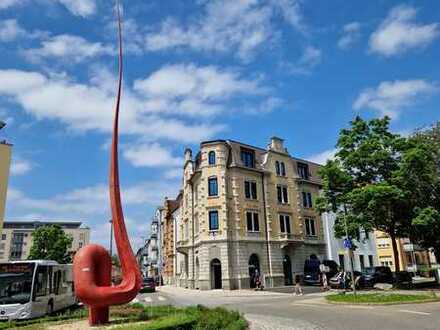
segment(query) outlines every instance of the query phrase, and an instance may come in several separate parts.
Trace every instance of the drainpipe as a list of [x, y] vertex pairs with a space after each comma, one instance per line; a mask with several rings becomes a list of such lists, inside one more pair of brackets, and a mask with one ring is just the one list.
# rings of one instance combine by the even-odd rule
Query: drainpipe
[[270, 244], [269, 239], [270, 241], [269, 234], [269, 226], [267, 217], [266, 206], [266, 197], [264, 181], [264, 172], [262, 172], [261, 175], [263, 199], [263, 213], [265, 221], [266, 227], [265, 233], [266, 239], [266, 247], [267, 257], [269, 269], [269, 273], [271, 284], [270, 288], [271, 287], [273, 287], [272, 266], [272, 262], [270, 254]]

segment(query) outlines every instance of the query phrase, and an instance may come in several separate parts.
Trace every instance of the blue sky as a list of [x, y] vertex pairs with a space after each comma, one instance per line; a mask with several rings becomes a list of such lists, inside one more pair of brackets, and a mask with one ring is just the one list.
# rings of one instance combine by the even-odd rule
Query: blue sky
[[[202, 139], [229, 138], [264, 147], [272, 135], [283, 137], [291, 154], [321, 162], [332, 155], [338, 132], [357, 114], [370, 118], [386, 114], [392, 117], [392, 130], [404, 134], [439, 120], [440, 80], [440, 5], [439, 1], [245, 0], [194, 0], [152, 1], [133, 0], [124, 2], [125, 73], [121, 139], [121, 172], [126, 220], [136, 248], [148, 232], [149, 219], [164, 196], [174, 197], [178, 192], [184, 147], [196, 148]], [[49, 219], [82, 220], [92, 228], [92, 240], [107, 243], [109, 214], [107, 196], [108, 156], [116, 74], [114, 7], [108, 0], [0, 0], [0, 117], [9, 124], [0, 134], [14, 145], [12, 169], [6, 219]]]

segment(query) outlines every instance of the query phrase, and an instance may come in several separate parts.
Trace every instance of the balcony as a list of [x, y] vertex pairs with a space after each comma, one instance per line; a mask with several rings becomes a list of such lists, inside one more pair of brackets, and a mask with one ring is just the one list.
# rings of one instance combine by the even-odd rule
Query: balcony
[[298, 245], [303, 244], [304, 241], [302, 235], [289, 233], [279, 233], [278, 236], [278, 240], [282, 242], [282, 247], [284, 247], [288, 245]]

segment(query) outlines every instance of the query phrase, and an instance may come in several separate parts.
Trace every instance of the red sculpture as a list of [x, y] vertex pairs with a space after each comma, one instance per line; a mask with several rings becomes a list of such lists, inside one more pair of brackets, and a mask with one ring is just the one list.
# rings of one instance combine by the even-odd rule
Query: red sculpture
[[116, 246], [120, 259], [122, 275], [122, 282], [115, 286], [111, 286], [111, 274], [112, 264], [111, 257], [104, 247], [94, 244], [90, 244], [77, 251], [73, 263], [73, 271], [75, 287], [75, 293], [79, 300], [89, 307], [89, 324], [93, 326], [109, 322], [109, 306], [127, 303], [135, 298], [141, 287], [142, 279], [137, 262], [131, 248], [125, 225], [120, 195], [118, 161], [118, 133], [119, 109], [121, 96], [123, 68], [122, 39], [122, 30], [119, 4], [117, 0], [118, 33], [119, 43], [119, 78], [117, 94], [111, 152], [109, 186], [110, 194], [110, 201]]

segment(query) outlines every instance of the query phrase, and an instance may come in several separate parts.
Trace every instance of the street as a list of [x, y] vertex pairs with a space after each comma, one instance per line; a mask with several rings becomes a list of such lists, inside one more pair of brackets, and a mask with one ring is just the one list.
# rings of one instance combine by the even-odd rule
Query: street
[[157, 292], [139, 295], [136, 300], [145, 304], [178, 305], [195, 305], [200, 304], [210, 307], [221, 306], [242, 312], [250, 323], [252, 329], [278, 329], [321, 330], [325, 329], [334, 330], [350, 330], [357, 329], [361, 330], [380, 329], [400, 330], [409, 329], [427, 329], [438, 330], [440, 323], [440, 303], [408, 304], [384, 306], [362, 306], [332, 305], [325, 302], [323, 295], [315, 288], [306, 287], [304, 296], [294, 296], [290, 294], [269, 291], [257, 292], [249, 290], [235, 291], [224, 291], [220, 290], [206, 291], [198, 291], [172, 287], [161, 287]]

